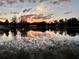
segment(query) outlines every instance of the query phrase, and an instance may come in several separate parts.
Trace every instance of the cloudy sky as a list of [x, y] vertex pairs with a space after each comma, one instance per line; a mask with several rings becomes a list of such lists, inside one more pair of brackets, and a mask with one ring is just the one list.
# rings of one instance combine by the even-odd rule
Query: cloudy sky
[[17, 16], [18, 17], [22, 15], [33, 14], [37, 14], [40, 15], [38, 14], [42, 15], [46, 15], [50, 16], [55, 19], [68, 18], [75, 17], [79, 17], [79, 0], [0, 0], [0, 17], [9, 18], [12, 16]]

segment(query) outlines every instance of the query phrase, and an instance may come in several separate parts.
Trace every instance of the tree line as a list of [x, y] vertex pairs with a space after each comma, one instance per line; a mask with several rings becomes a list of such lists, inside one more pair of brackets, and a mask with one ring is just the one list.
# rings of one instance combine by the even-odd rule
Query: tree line
[[7, 27], [16, 28], [21, 28], [34, 27], [41, 28], [45, 28], [50, 29], [48, 28], [57, 29], [61, 29], [70, 28], [68, 29], [75, 28], [79, 28], [79, 19], [75, 18], [72, 18], [68, 19], [60, 19], [59, 21], [55, 20], [52, 24], [52, 22], [50, 23], [42, 22], [38, 22], [30, 23], [26, 21], [22, 20], [18, 23], [17, 24], [16, 20], [13, 20], [13, 21], [9, 23], [9, 21], [7, 19], [5, 22], [1, 22], [0, 20], [0, 25]]

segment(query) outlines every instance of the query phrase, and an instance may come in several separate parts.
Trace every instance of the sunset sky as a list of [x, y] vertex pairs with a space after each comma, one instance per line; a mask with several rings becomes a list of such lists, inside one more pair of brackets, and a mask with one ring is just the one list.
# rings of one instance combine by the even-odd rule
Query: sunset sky
[[9, 19], [10, 22], [12, 20], [10, 19], [14, 16], [21, 17], [19, 16], [31, 14], [42, 15], [51, 16], [51, 18], [55, 19], [68, 18], [75, 17], [79, 17], [79, 0], [0, 0], [0, 19], [4, 20], [5, 18]]

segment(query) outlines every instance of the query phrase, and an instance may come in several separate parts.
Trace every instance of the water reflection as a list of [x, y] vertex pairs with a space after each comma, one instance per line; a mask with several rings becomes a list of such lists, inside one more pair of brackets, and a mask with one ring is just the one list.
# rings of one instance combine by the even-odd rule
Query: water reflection
[[37, 35], [37, 36], [45, 34], [45, 32], [48, 32], [46, 31], [50, 32], [50, 35], [52, 31], [54, 34], [60, 33], [58, 34], [63, 35], [64, 32], [65, 34], [64, 35], [74, 36], [79, 35], [79, 29], [72, 29], [62, 30], [64, 29], [60, 30], [56, 30], [48, 29], [49, 30], [39, 29], [40, 30], [36, 29], [29, 30], [25, 29], [13, 29], [9, 30], [5, 29], [7, 30], [0, 30], [0, 35], [6, 34], [6, 36], [10, 35], [9, 32], [10, 32], [15, 36], [16, 36], [18, 31], [19, 32], [21, 33], [21, 36], [26, 36], [27, 38], [28, 34], [34, 36], [32, 35]]
[[[34, 30], [32, 29], [32, 30], [27, 30], [27, 29], [12, 29], [12, 30], [0, 30], [0, 37], [1, 39], [0, 39], [0, 42], [9, 42], [9, 41], [15, 41], [15, 42], [18, 42], [19, 41], [19, 42], [23, 42], [22, 44], [23, 44], [24, 47], [27, 44], [28, 41], [30, 44], [28, 44], [29, 45], [31, 44], [31, 45], [33, 45], [33, 46], [37, 46], [38, 48], [43, 48], [47, 46], [53, 46], [54, 43], [54, 41], [61, 41], [61, 42], [65, 40], [69, 40], [71, 42], [71, 41], [75, 40], [75, 41], [78, 41], [79, 35], [78, 35], [79, 33], [78, 30], [75, 30], [75, 29], [74, 30], [51, 30], [50, 28], [49, 30], [39, 30], [38, 29], [36, 30], [36, 29]], [[24, 45], [24, 41], [27, 43]], [[55, 42], [55, 44], [57, 44], [57, 42]], [[12, 44], [11, 42], [10, 44]], [[25, 40], [23, 41], [23, 40]], [[53, 42], [53, 43], [52, 43]], [[62, 43], [63, 44], [63, 43]], [[8, 44], [7, 44], [8, 45]], [[34, 45], [33, 45], [34, 44]]]
[[79, 40], [79, 34], [78, 36], [79, 32], [78, 29], [76, 29], [68, 30], [70, 29], [66, 30], [54, 30], [48, 29], [50, 30], [46, 30], [38, 29], [40, 30], [36, 29], [38, 30], [34, 29], [36, 30], [31, 29], [33, 30], [21, 29], [14, 29], [10, 30], [0, 30], [0, 58], [3, 59], [13, 59], [11, 58], [15, 59], [19, 58], [17, 59], [74, 59], [78, 58], [79, 59], [78, 54], [79, 56], [79, 42], [78, 38]]

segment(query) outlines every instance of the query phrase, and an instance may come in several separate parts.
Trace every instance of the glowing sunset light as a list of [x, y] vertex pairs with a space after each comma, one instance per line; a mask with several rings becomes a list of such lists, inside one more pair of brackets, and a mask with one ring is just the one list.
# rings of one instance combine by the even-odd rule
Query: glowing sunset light
[[40, 13], [43, 12], [47, 11], [45, 10], [47, 9], [43, 6], [38, 6], [37, 8], [36, 6], [36, 11]]
[[22, 18], [21, 19], [31, 23], [36, 22], [45, 22], [49, 23], [54, 22], [54, 19], [47, 16], [43, 16], [35, 15], [25, 15], [20, 17]]
[[[44, 31], [46, 32], [36, 31], [31, 30], [27, 32], [27, 36], [30, 37], [43, 36], [48, 36], [52, 37], [52, 35], [55, 36], [56, 35], [54, 31], [50, 32], [52, 31]], [[58, 33], [57, 35], [59, 35]]]

